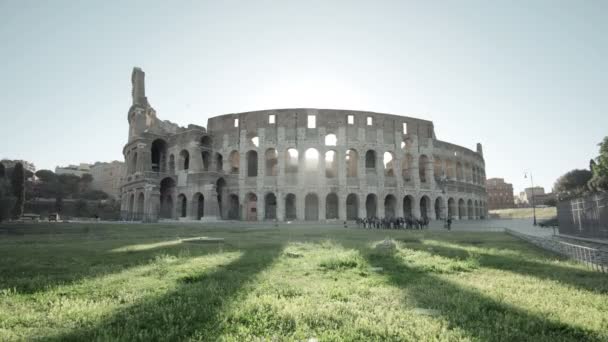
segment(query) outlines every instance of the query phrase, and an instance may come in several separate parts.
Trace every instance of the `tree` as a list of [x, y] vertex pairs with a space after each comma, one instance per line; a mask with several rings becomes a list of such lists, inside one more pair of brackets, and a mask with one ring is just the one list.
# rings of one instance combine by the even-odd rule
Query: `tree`
[[568, 172], [557, 179], [554, 185], [554, 192], [556, 192], [558, 199], [562, 200], [568, 198], [581, 195], [585, 193], [588, 189], [587, 184], [592, 177], [591, 171], [587, 170], [580, 169], [576, 169]]
[[22, 216], [24, 208], [25, 194], [25, 174], [23, 166], [21, 163], [17, 163], [14, 168], [11, 179], [11, 188], [16, 199], [12, 212], [12, 217], [16, 219]]
[[82, 175], [80, 181], [80, 192], [83, 193], [87, 192], [90, 190], [91, 184], [93, 181], [93, 176], [90, 174], [86, 173]]
[[91, 190], [82, 194], [81, 197], [82, 199], [91, 200], [101, 200], [109, 198], [109, 195], [103, 191], [99, 190]]
[[49, 170], [41, 169], [43, 170], [38, 170], [35, 174], [38, 179], [42, 182], [47, 183], [51, 183], [57, 180], [57, 176], [56, 175], [53, 171]]
[[12, 194], [10, 187], [10, 183], [8, 181], [5, 176], [0, 176], [0, 222], [1, 222], [9, 218], [11, 210], [13, 207], [15, 202], [15, 198]]
[[6, 172], [4, 164], [0, 163], [0, 179], [3, 179], [5, 176]]
[[596, 191], [608, 191], [608, 136], [599, 144], [600, 148], [599, 155], [596, 160], [590, 163], [592, 175], [592, 179], [588, 183], [589, 188]]

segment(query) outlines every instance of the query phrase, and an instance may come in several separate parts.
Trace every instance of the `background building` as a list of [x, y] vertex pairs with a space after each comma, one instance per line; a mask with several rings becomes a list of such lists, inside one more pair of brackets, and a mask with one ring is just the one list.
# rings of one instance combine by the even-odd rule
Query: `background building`
[[486, 187], [488, 203], [488, 210], [498, 209], [513, 208], [514, 204], [513, 185], [505, 182], [503, 178], [491, 178], [486, 180]]
[[539, 186], [533, 187], [525, 188], [523, 192], [520, 192], [519, 197], [517, 201], [519, 206], [528, 207], [532, 206], [532, 196], [534, 196], [534, 204], [538, 206], [539, 205], [549, 205], [554, 206], [555, 204], [556, 197], [553, 192], [545, 193], [545, 189]]
[[90, 175], [91, 171], [91, 165], [86, 163], [80, 163], [79, 165], [57, 166], [55, 169], [55, 174], [59, 175], [62, 174], [72, 174], [80, 177], [84, 174], [89, 173]]
[[100, 190], [105, 192], [113, 198], [118, 199], [120, 196], [120, 191], [121, 183], [126, 171], [124, 163], [117, 161], [113, 161], [108, 163], [104, 162], [97, 162], [90, 167], [90, 173], [93, 177], [93, 181], [90, 187], [95, 190]]

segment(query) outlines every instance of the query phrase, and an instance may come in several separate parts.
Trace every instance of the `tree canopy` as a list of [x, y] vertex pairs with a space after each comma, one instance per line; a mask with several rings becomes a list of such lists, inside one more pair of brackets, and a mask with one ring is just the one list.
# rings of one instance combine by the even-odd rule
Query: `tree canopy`
[[17, 163], [15, 166], [11, 176], [11, 186], [13, 194], [16, 199], [12, 212], [13, 219], [19, 218], [23, 214], [25, 199], [25, 174], [23, 166], [21, 163]]
[[594, 162], [590, 163], [592, 174], [593, 175], [589, 183], [589, 187], [594, 190], [599, 191], [608, 191], [608, 136], [603, 139], [603, 141], [599, 144], [600, 148], [599, 155]]
[[582, 169], [576, 169], [568, 172], [557, 179], [554, 185], [554, 191], [556, 192], [559, 199], [563, 199], [575, 196], [578, 196], [588, 191], [587, 183], [588, 183], [592, 176], [591, 171]]

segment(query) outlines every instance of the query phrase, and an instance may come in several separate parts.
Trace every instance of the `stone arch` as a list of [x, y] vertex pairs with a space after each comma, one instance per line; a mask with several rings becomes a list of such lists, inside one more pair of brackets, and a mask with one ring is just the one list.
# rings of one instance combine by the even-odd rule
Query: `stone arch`
[[435, 199], [434, 209], [435, 211], [435, 218], [438, 220], [446, 219], [445, 214], [445, 206], [444, 199], [440, 196]]
[[409, 195], [405, 195], [403, 199], [403, 211], [404, 217], [414, 218], [413, 208], [414, 200], [413, 196]]
[[182, 193], [178, 195], [177, 200], [177, 206], [178, 204], [177, 210], [179, 217], [183, 218], [187, 217], [187, 200], [186, 196]]
[[238, 152], [239, 151], [234, 150], [229, 154], [230, 172], [233, 174], [237, 174], [239, 173], [240, 163], [240, 156]]
[[204, 215], [204, 197], [202, 193], [198, 192], [193, 196], [192, 204], [192, 208], [195, 208], [196, 211], [194, 212], [196, 220], [200, 220]]
[[160, 186], [160, 218], [174, 218], [173, 209], [173, 192], [174, 194], [176, 184], [174, 179], [170, 177], [166, 177], [161, 181]]
[[396, 202], [397, 204], [396, 197], [391, 194], [390, 194], [385, 197], [384, 202], [384, 216], [387, 218], [392, 218], [396, 217]]
[[428, 196], [425, 195], [420, 198], [420, 212], [421, 218], [426, 219], [428, 219], [431, 208], [430, 199]]
[[346, 176], [349, 177], [358, 177], [358, 155], [357, 151], [353, 149], [349, 149], [346, 153], [345, 159], [346, 167]]
[[247, 165], [247, 176], [250, 177], [257, 177], [258, 175], [258, 155], [256, 151], [253, 150], [249, 150], [246, 155]]
[[317, 221], [319, 218], [319, 205], [318, 196], [314, 193], [310, 193], [306, 195], [305, 200], [305, 220], [310, 221]]
[[325, 153], [325, 174], [327, 178], [333, 178], [337, 177], [338, 170], [337, 155], [336, 151], [332, 150], [330, 150]]
[[[265, 155], [265, 175], [268, 176], [277, 176], [278, 174], [278, 155], [277, 150], [273, 148], [270, 148], [266, 150]], [[275, 200], [276, 202], [276, 197]]]
[[285, 220], [296, 220], [297, 218], [296, 203], [296, 198], [295, 194], [291, 193], [290, 193], [285, 196]]
[[277, 217], [276, 213], [277, 209], [277, 200], [275, 194], [271, 192], [270, 192], [265, 195], [264, 200], [264, 209], [265, 209], [264, 213], [265, 217], [263, 217], [267, 220], [275, 220]]
[[419, 158], [419, 178], [421, 183], [425, 183], [428, 181], [427, 178], [427, 170], [428, 158], [426, 155], [422, 154]]
[[293, 148], [290, 148], [286, 150], [285, 161], [285, 173], [297, 174], [298, 172], [299, 160], [299, 153], [297, 149]]
[[468, 219], [473, 219], [474, 214], [473, 213], [473, 203], [471, 199], [470, 198], [467, 202], [467, 213]]
[[354, 220], [358, 218], [359, 218], [358, 208], [359, 204], [358, 196], [356, 194], [352, 193], [347, 196], [346, 201], [346, 214], [347, 220]]
[[384, 173], [385, 177], [394, 177], [395, 175], [395, 170], [394, 166], [395, 160], [394, 155], [392, 152], [388, 151], [384, 153], [383, 158]]
[[222, 172], [223, 170], [223, 158], [222, 154], [216, 152], [215, 155], [215, 161], [216, 171], [218, 172]]
[[374, 173], [376, 169], [376, 152], [373, 150], [368, 150], [365, 155], [365, 163], [366, 173]]
[[455, 199], [450, 197], [448, 200], [448, 218], [453, 218], [457, 213], [457, 209]]
[[188, 151], [184, 149], [184, 150], [181, 151], [179, 155], [179, 166], [180, 170], [188, 170], [189, 168], [190, 160], [190, 156]]
[[217, 202], [220, 215], [220, 218], [225, 219], [227, 219], [227, 212], [224, 211], [228, 208], [224, 202], [227, 200], [226, 186], [226, 182], [224, 178], [220, 177], [216, 182]]
[[337, 139], [336, 135], [332, 133], [333, 134], [327, 134], [325, 137], [325, 146], [336, 146], [337, 144]]
[[466, 209], [466, 207], [464, 199], [460, 198], [458, 202], [458, 218], [461, 219], [465, 218], [467, 214]]
[[231, 220], [238, 220], [240, 216], [239, 211], [240, 213], [239, 207], [240, 207], [238, 195], [234, 194], [230, 194], [228, 197], [227, 210], [227, 218]]
[[258, 199], [256, 194], [251, 192], [245, 196], [245, 200], [244, 204], [245, 208], [245, 220], [248, 221], [257, 221], [257, 201]]
[[153, 172], [165, 172], [165, 167], [167, 152], [167, 144], [165, 140], [161, 139], [157, 139], [152, 142], [151, 149], [151, 168]]
[[314, 173], [318, 171], [319, 161], [319, 153], [317, 149], [313, 148], [308, 148], [305, 152], [304, 158], [305, 164], [305, 171], [310, 172]]
[[209, 171], [209, 169], [211, 162], [211, 153], [208, 151], [202, 151], [201, 155], [202, 161], [203, 171]]
[[169, 158], [169, 172], [174, 173], [176, 170], [175, 157], [172, 153]]
[[339, 201], [338, 196], [337, 194], [332, 192], [333, 193], [329, 193], [326, 197], [326, 209], [325, 211], [326, 215], [326, 219], [338, 219], [339, 217], [339, 204], [338, 206]]
[[402, 177], [404, 182], [408, 182], [412, 181], [412, 175], [410, 170], [413, 164], [413, 158], [411, 154], [410, 153], [406, 153], [403, 158], [401, 166], [402, 166]]
[[137, 201], [136, 217], [138, 220], [142, 220], [144, 217], [144, 213], [145, 197], [143, 192], [140, 192], [138, 196]]
[[374, 194], [368, 194], [366, 198], [366, 217], [369, 218], [373, 217], [377, 217], [377, 196]]

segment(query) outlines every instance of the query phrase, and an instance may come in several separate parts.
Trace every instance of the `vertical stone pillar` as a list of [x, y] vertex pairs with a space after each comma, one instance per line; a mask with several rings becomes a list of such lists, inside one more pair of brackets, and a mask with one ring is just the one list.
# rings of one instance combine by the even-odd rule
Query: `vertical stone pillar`
[[265, 201], [264, 194], [261, 192], [257, 192], [257, 200], [256, 207], [257, 221], [263, 221], [265, 217]]
[[296, 192], [296, 220], [305, 220], [305, 200], [306, 192], [305, 192], [300, 191]]
[[431, 154], [431, 156], [427, 155], [427, 162], [425, 166], [425, 172], [428, 184], [430, 189], [434, 189], [436, 188], [436, 184], [434, 172], [434, 158]]
[[160, 189], [148, 183], [144, 188], [144, 207], [143, 222], [157, 222], [159, 218], [160, 208]]
[[277, 220], [280, 221], [285, 221], [285, 195], [281, 192], [277, 192], [276, 197], [277, 195]]
[[318, 195], [318, 206], [319, 204], [318, 213], [318, 218], [321, 222], [321, 220], [326, 220], [326, 196], [321, 193], [319, 194]]
[[386, 217], [385, 216], [385, 208], [384, 204], [385, 196], [383, 193], [377, 193], [377, 206], [376, 210], [377, 214], [377, 217], [382, 218]]
[[361, 194], [361, 192], [358, 196], [359, 200], [359, 216], [362, 218], [366, 218], [367, 216], [366, 197], [368, 196], [365, 194]]
[[416, 196], [414, 196], [411, 205], [412, 203], [412, 214], [413, 218], [417, 219], [421, 218], [420, 203], [420, 198]]
[[[217, 197], [218, 196], [216, 186], [213, 184], [205, 184], [203, 188], [204, 204], [204, 215], [200, 220], [209, 221], [218, 221], [221, 217], [220, 209], [218, 204]], [[228, 196], [226, 195], [222, 194], [222, 196]]]
[[396, 204], [395, 213], [396, 217], [404, 217], [403, 206], [403, 199], [402, 192], [398, 192], [398, 194], [396, 198]]
[[348, 195], [341, 192], [339, 192], [338, 195], [338, 214], [339, 220], [344, 221], [347, 219], [346, 210], [347, 212], [346, 199]]

